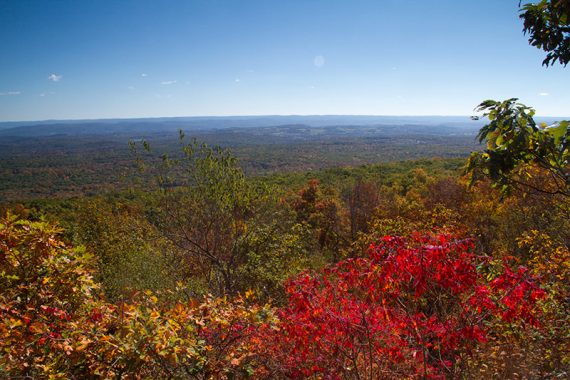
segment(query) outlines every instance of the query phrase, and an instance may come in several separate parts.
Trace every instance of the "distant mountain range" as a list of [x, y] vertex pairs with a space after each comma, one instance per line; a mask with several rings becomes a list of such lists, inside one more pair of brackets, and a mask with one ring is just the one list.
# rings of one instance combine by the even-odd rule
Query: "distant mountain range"
[[[143, 136], [163, 132], [175, 132], [180, 129], [190, 132], [201, 132], [232, 129], [295, 126], [310, 128], [335, 127], [349, 127], [355, 132], [360, 127], [373, 127], [378, 130], [385, 126], [387, 130], [400, 127], [402, 132], [410, 131], [446, 135], [451, 134], [472, 132], [477, 130], [486, 122], [482, 120], [473, 120], [465, 116], [377, 116], [355, 115], [315, 115], [307, 116], [295, 115], [287, 116], [270, 115], [262, 116], [191, 117], [144, 118], [122, 119], [76, 120], [54, 120], [23, 122], [0, 122], [0, 137], [34, 137], [57, 136], [117, 135], [129, 137]], [[557, 118], [549, 118], [545, 117], [538, 120], [548, 123], [554, 122]]]
[[333, 115], [295, 116], [243, 116], [221, 117], [190, 117], [118, 119], [84, 120], [54, 120], [31, 122], [8, 122], [0, 123], [0, 136], [31, 137], [62, 135], [105, 135], [109, 134], [132, 135], [161, 132], [176, 131], [180, 129], [191, 131], [203, 131], [219, 129], [271, 127], [286, 125], [301, 125], [309, 127], [348, 126], [377, 126], [388, 125], [392, 126], [405, 125], [411, 126], [415, 125], [428, 127], [435, 126], [471, 129], [480, 127], [482, 121], [473, 121], [466, 117], [426, 116], [357, 116], [345, 115], [339, 116]]

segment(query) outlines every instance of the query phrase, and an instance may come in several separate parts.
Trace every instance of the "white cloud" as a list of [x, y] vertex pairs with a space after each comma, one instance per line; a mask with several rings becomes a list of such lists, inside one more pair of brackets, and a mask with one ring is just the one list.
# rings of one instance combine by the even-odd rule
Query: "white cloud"
[[141, 77], [146, 77], [149, 75], [145, 73], [143, 73], [142, 72]]
[[0, 96], [12, 96], [19, 95], [22, 93], [19, 91], [9, 91], [7, 92], [0, 92]]
[[321, 55], [317, 55], [316, 57], [315, 55], [313, 62], [315, 67], [319, 68], [323, 66], [324, 66], [325, 62], [325, 58]]
[[236, 78], [235, 81], [237, 83], [238, 83], [242, 80], [240, 78]]
[[169, 85], [176, 84], [177, 82], [177, 80], [172, 80], [168, 81], [162, 81], [161, 84], [164, 85]]
[[547, 92], [541, 92], [537, 95], [542, 96], [549, 96], [549, 93]]
[[129, 90], [133, 90], [136, 88], [133, 86], [127, 86], [127, 89]]
[[49, 75], [47, 79], [51, 81], [56, 82], [60, 81], [62, 79], [62, 75], [52, 74], [50, 75]]

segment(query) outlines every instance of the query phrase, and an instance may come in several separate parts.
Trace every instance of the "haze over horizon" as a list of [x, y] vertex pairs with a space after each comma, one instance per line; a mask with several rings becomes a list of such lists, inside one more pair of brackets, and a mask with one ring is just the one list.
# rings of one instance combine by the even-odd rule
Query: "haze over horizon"
[[[331, 118], [339, 117], [346, 118], [384, 118], [388, 119], [392, 118], [413, 119], [426, 119], [430, 118], [437, 119], [460, 119], [468, 122], [475, 113], [468, 115], [398, 115], [348, 114], [258, 114], [236, 115], [191, 115], [169, 116], [156, 116], [140, 117], [136, 116], [116, 117], [84, 118], [61, 118], [47, 119], [25, 120], [1, 120], [0, 124], [23, 123], [40, 123], [63, 122], [86, 122], [95, 121], [100, 122], [120, 120], [142, 120], [165, 119], [216, 119], [263, 118], [316, 118], [314, 117]], [[562, 116], [542, 116], [543, 118], [552, 119], [560, 118]]]
[[0, 44], [4, 47], [0, 62], [0, 121], [64, 120], [121, 118], [304, 115], [451, 116], [471, 116], [475, 106], [484, 100], [517, 97], [537, 110], [539, 116], [568, 117], [570, 78], [561, 66], [542, 68], [543, 52], [529, 45], [517, 13], [519, 0], [443, 1], [432, 3], [411, 0], [309, 1], [269, 2], [258, 0], [236, 2], [225, 0], [203, 2], [173, 0], [160, 3], [148, 0], [81, 2], [66, 0], [56, 2], [0, 0]]

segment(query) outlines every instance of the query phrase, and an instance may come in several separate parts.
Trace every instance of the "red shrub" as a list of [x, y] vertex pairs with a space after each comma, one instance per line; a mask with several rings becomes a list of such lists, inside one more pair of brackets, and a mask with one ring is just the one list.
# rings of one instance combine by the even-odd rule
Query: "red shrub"
[[417, 235], [407, 240], [399, 237], [385, 237], [380, 244], [371, 246], [368, 258], [351, 259], [341, 262], [318, 275], [303, 274], [287, 283], [288, 306], [280, 310], [281, 323], [276, 328], [265, 330], [263, 341], [267, 345], [261, 349], [267, 357], [268, 367], [281, 376], [296, 378], [316, 377], [333, 379], [340, 378], [396, 378], [418, 376], [438, 378], [457, 375], [461, 370], [462, 358], [477, 344], [486, 340], [490, 322], [497, 318], [509, 322], [518, 321], [536, 324], [534, 312], [536, 302], [544, 293], [533, 280], [525, 268], [512, 270], [505, 263], [501, 271], [490, 283], [482, 273], [488, 266], [487, 261], [473, 253], [473, 245], [470, 240], [441, 235], [435, 237]]

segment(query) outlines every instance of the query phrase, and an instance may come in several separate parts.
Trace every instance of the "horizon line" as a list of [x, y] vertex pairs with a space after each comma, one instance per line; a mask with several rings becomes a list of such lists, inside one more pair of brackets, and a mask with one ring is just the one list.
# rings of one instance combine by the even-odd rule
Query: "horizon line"
[[[403, 117], [401, 118], [426, 117], [459, 118], [464, 117], [470, 120], [473, 115], [449, 115], [427, 114], [408, 115], [386, 114], [250, 114], [246, 115], [197, 115], [175, 116], [150, 116], [144, 117], [138, 116], [116, 117], [86, 118], [67, 118], [24, 120], [1, 120], [0, 124], [11, 123], [66, 122], [75, 122], [101, 121], [122, 120], [153, 119], [209, 118], [236, 118], [259, 117]], [[562, 120], [569, 119], [570, 117], [566, 116], [534, 115], [534, 118], [559, 118]]]

